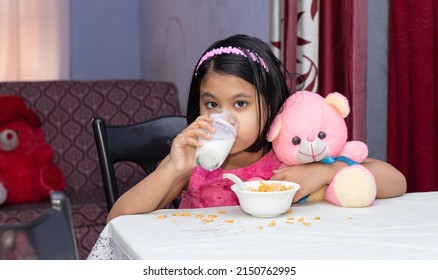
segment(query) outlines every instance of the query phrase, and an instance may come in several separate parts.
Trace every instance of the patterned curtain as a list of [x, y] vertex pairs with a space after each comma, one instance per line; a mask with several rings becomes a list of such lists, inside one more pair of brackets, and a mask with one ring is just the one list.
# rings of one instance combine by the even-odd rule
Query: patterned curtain
[[[324, 96], [335, 91], [339, 92], [346, 96], [349, 100], [352, 111], [346, 120], [348, 126], [350, 139], [366, 141], [366, 120], [365, 116], [366, 104], [366, 37], [367, 1], [344, 0], [340, 1], [334, 0], [325, 0], [321, 1], [315, 0], [284, 0], [284, 29], [283, 40], [285, 44], [282, 50], [285, 64], [290, 72], [297, 72], [305, 76], [306, 82], [306, 89], [320, 94]], [[295, 44], [295, 50], [291, 45]], [[290, 23], [295, 21], [295, 25]]]
[[306, 90], [314, 92], [319, 92], [318, 88], [319, 48], [319, 0], [303, 0], [297, 2], [297, 25], [296, 30], [297, 34], [296, 49], [296, 71], [304, 76], [306, 83]]
[[36, 1], [18, 0], [0, 0], [0, 81], [40, 80], [59, 79], [69, 79], [69, 0], [40, 0]]
[[284, 1], [284, 10], [283, 17], [284, 27], [282, 35], [283, 45], [284, 47], [282, 52], [285, 66], [291, 73], [296, 72], [297, 52], [297, 1], [290, 1], [286, 0], [288, 1]]
[[283, 30], [283, 26], [284, 8], [282, 0], [271, 0], [270, 3], [270, 42], [271, 48], [275, 55], [282, 61], [284, 60], [283, 55], [281, 50], [282, 48], [283, 40], [282, 36]]
[[438, 2], [434, 0], [392, 0], [390, 7], [389, 73], [388, 88], [389, 92], [388, 101], [388, 161], [406, 175], [408, 186], [408, 192], [438, 191], [438, 113]]
[[330, 0], [325, 0], [320, 2], [320, 18], [319, 63], [319, 92], [324, 95], [336, 91], [341, 93], [346, 96], [349, 100], [351, 112], [346, 119], [350, 138], [355, 140], [366, 141], [366, 67], [367, 5], [367, 1], [345, 0], [340, 1]]

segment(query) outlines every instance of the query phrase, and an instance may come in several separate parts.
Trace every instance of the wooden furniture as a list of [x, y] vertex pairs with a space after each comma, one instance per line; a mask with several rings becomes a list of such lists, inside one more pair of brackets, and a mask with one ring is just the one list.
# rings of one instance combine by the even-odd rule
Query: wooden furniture
[[[101, 117], [94, 117], [92, 122], [96, 144], [103, 181], [108, 211], [112, 208], [115, 202], [119, 197], [119, 190], [114, 167], [116, 163], [129, 161], [141, 166], [147, 174], [151, 173], [159, 162], [169, 154], [172, 142], [176, 135], [184, 129], [187, 125], [186, 116], [165, 116], [139, 123], [122, 126], [107, 126]], [[174, 207], [177, 208], [178, 204], [176, 201]]]

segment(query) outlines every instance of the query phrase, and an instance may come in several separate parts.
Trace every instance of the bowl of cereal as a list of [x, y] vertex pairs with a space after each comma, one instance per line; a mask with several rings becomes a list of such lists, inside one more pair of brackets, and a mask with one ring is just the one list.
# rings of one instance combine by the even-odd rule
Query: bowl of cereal
[[251, 181], [243, 182], [248, 190], [242, 190], [235, 184], [231, 186], [231, 188], [238, 198], [242, 210], [246, 213], [256, 217], [274, 217], [282, 214], [289, 210], [292, 205], [293, 197], [300, 188], [300, 185], [292, 182], [268, 180], [263, 180], [261, 181]]

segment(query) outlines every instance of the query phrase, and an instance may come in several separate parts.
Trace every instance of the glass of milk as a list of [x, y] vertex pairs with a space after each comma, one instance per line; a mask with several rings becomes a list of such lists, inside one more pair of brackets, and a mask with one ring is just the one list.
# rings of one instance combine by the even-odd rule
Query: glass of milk
[[218, 109], [213, 111], [209, 114], [214, 120], [212, 124], [216, 130], [212, 135], [212, 138], [208, 140], [201, 137], [198, 139], [203, 145], [197, 148], [195, 156], [196, 162], [203, 168], [207, 170], [213, 170], [219, 168], [223, 163], [227, 157], [236, 139], [239, 125], [239, 121], [231, 112]]

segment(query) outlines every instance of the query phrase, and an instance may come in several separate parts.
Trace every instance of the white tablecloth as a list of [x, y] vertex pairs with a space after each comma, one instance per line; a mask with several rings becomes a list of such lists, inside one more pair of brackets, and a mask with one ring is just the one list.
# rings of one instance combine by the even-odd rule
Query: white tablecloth
[[90, 254], [88, 259], [183, 259], [187, 260], [200, 259], [237, 259], [241, 260], [256, 259], [296, 259], [300, 260], [325, 259], [391, 259], [395, 260], [408, 259], [438, 259], [438, 191], [425, 193], [411, 193], [395, 198], [377, 200], [372, 206], [364, 208], [342, 208], [323, 202], [294, 205], [291, 212], [275, 218], [256, 218], [243, 213], [239, 207], [227, 207], [181, 210], [172, 209], [160, 210], [147, 214], [121, 216], [111, 221], [104, 229]]

